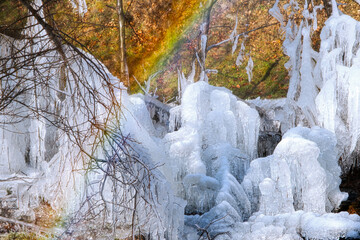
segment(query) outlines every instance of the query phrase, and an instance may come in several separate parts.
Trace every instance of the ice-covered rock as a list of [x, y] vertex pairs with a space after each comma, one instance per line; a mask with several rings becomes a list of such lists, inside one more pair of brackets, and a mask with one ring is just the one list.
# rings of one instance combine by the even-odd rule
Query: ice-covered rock
[[[267, 215], [274, 215], [282, 213], [289, 213], [295, 210], [303, 210], [309, 212], [325, 213], [331, 211], [335, 208], [339, 207], [340, 203], [347, 198], [347, 194], [340, 192], [339, 188], [341, 171], [337, 161], [336, 139], [334, 134], [327, 130], [316, 127], [312, 129], [300, 127], [297, 127], [287, 132], [276, 148], [272, 156], [262, 159], [257, 159], [252, 162], [242, 184], [252, 203], [253, 211], [259, 211]], [[260, 202], [259, 206], [255, 202]]]
[[[356, 167], [359, 149], [360, 130], [359, 126], [360, 118], [360, 93], [358, 77], [359, 71], [359, 36], [360, 26], [359, 22], [347, 15], [339, 13], [336, 2], [333, 3], [333, 14], [325, 23], [320, 35], [321, 41], [319, 52], [314, 51], [311, 44], [312, 33], [317, 28], [316, 11], [322, 7], [315, 5], [311, 13], [306, 3], [302, 12], [303, 20], [297, 25], [294, 20], [289, 20], [285, 28], [285, 39], [283, 45], [285, 54], [291, 59], [284, 65], [289, 71], [290, 78], [287, 102], [284, 106], [287, 113], [287, 124], [289, 128], [301, 125], [309, 127], [318, 126], [324, 127], [336, 134], [339, 153], [342, 160], [340, 164], [345, 173]], [[271, 11], [276, 19], [281, 19], [277, 1]], [[291, 1], [287, 6], [293, 6], [291, 12], [300, 8], [295, 1]]]
[[167, 134], [164, 139], [168, 155], [170, 156], [168, 163], [172, 168], [174, 173], [172, 181], [178, 195], [188, 201], [185, 213], [192, 214], [204, 214], [192, 221], [203, 226], [208, 224], [218, 217], [230, 216], [225, 218], [226, 224], [230, 225], [237, 221], [241, 221], [250, 217], [251, 205], [241, 184], [240, 184], [251, 159], [257, 156], [257, 143], [260, 120], [257, 111], [245, 103], [236, 99], [228, 90], [211, 86], [204, 82], [198, 82], [187, 86], [183, 95], [180, 113], [181, 113], [181, 126], [179, 130]]
[[316, 74], [321, 84], [321, 88], [320, 92], [316, 98], [316, 105], [319, 115], [319, 123], [324, 127], [334, 132], [338, 139], [338, 143], [341, 147], [342, 163], [345, 171], [348, 171], [350, 167], [354, 165], [353, 158], [350, 157], [352, 153], [357, 151], [358, 143], [360, 135], [360, 106], [360, 87], [358, 79], [359, 73], [359, 45], [360, 23], [349, 16], [345, 15], [334, 15], [326, 21], [321, 33], [321, 43]]

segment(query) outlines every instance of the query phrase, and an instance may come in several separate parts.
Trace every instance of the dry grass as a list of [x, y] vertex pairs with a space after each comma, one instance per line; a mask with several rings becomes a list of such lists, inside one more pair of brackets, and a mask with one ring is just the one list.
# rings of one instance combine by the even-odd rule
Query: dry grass
[[58, 213], [52, 208], [50, 204], [44, 201], [42, 201], [40, 206], [35, 209], [34, 208], [35, 214], [35, 224], [38, 226], [46, 228], [51, 228], [55, 227], [58, 222], [59, 224], [60, 218], [60, 217]]

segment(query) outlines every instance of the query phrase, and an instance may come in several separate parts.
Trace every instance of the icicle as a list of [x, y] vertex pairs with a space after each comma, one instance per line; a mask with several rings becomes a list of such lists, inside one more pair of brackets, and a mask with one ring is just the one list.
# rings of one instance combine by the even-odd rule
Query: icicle
[[244, 60], [243, 56], [245, 49], [244, 44], [244, 40], [241, 45], [241, 47], [238, 55], [236, 61], [236, 65], [239, 66], [241, 65], [243, 60]]
[[195, 59], [192, 63], [192, 68], [191, 72], [188, 77], [187, 80], [189, 84], [194, 83], [194, 79], [196, 72], [196, 68]]
[[[29, 19], [28, 17], [27, 25], [25, 29], [23, 34], [30, 37], [34, 39], [39, 43], [41, 42], [41, 38], [44, 38], [46, 35], [46, 33], [42, 26], [40, 25], [34, 16], [30, 15]], [[31, 4], [35, 10], [38, 10], [38, 13], [40, 17], [44, 19], [43, 7], [42, 9], [41, 6], [43, 5], [42, 0], [36, 0]]]
[[148, 88], [147, 85], [148, 85], [146, 82], [145, 87], [145, 89], [133, 74], [134, 81], [135, 80], [136, 81], [138, 85], [144, 93], [144, 94], [149, 96], [149, 92], [147, 91], [150, 90], [146, 88]]
[[352, 69], [349, 79], [349, 89], [350, 89], [347, 101], [348, 101], [348, 118], [347, 120], [352, 137], [351, 136], [350, 152], [354, 151], [356, 148], [358, 141], [360, 138], [360, 83], [359, 79], [360, 69], [359, 71], [360, 66], [359, 65], [357, 66], [352, 68], [351, 71]]
[[233, 55], [236, 50], [238, 43], [239, 36], [238, 34], [235, 38], [234, 43], [232, 47], [232, 53]]
[[313, 10], [312, 17], [313, 29], [315, 32], [318, 26], [317, 23], [317, 12], [318, 10], [322, 10], [323, 8], [322, 4], [321, 6], [315, 6]]
[[[201, 34], [201, 47], [202, 57], [204, 58], [206, 55], [207, 37], [207, 36], [203, 34], [202, 36]], [[205, 59], [202, 59], [202, 61], [205, 61]]]
[[[285, 54], [289, 56], [289, 61], [285, 65], [286, 68], [290, 70], [290, 74], [289, 89], [287, 94], [287, 98], [291, 101], [296, 100], [298, 94], [298, 88], [300, 80], [300, 75], [299, 71], [300, 67], [300, 61], [301, 41], [302, 33], [295, 27], [293, 32], [293, 30], [291, 21], [289, 21], [286, 27], [286, 38], [283, 44]], [[304, 22], [301, 22], [299, 29], [301, 29]]]
[[[191, 81], [193, 82], [195, 74], [195, 68], [193, 68], [192, 72], [190, 73], [189, 80], [186, 78], [184, 73], [178, 69], [178, 88], [179, 98], [180, 100], [184, 92], [187, 87], [191, 82]], [[195, 66], [195, 62], [193, 62], [193, 67], [196, 67]]]
[[149, 78], [145, 83], [145, 92], [146, 90], [145, 94], [149, 94], [151, 85], [151, 78]]
[[180, 100], [182, 96], [182, 94], [183, 92], [185, 87], [185, 83], [182, 77], [182, 75], [179, 69], [177, 70], [178, 74], [178, 96]]
[[282, 28], [284, 25], [284, 18], [280, 11], [280, 10], [278, 6], [279, 0], [276, 0], [276, 1], [273, 7], [269, 10], [269, 14], [279, 21], [281, 25]]
[[295, 14], [296, 13], [292, 10], [298, 11], [299, 9], [298, 3], [294, 0], [290, 0], [290, 2], [289, 3], [284, 5], [283, 8], [285, 10], [286, 10], [290, 7], [292, 8], [290, 14], [289, 13], [289, 18], [293, 17]]
[[315, 125], [316, 109], [315, 103], [315, 99], [318, 93], [317, 88], [312, 74], [314, 69], [313, 59], [311, 55], [311, 51], [312, 51], [310, 34], [311, 28], [310, 26], [302, 28], [303, 44], [301, 58], [301, 62], [300, 73], [301, 77], [300, 86], [300, 95], [298, 100], [298, 104], [302, 109], [305, 115], [307, 120], [311, 126]]
[[232, 53], [233, 55], [236, 50], [238, 43], [239, 35], [237, 34], [238, 18], [236, 15], [236, 19], [234, 28], [231, 34], [230, 35], [230, 39], [233, 44], [232, 49]]
[[332, 16], [337, 17], [339, 16], [339, 11], [338, 9], [336, 0], [332, 0], [331, 2], [332, 6]]
[[208, 77], [206, 73], [206, 71], [202, 71], [200, 75], [200, 80], [198, 81], [203, 81], [208, 82]]
[[87, 5], [85, 0], [70, 0], [71, 3], [74, 9], [77, 9], [78, 13], [83, 17], [87, 11], [88, 9], [87, 10]]
[[314, 32], [317, 28], [317, 11], [322, 9], [323, 7], [322, 5], [318, 6], [314, 6], [313, 0], [311, 0], [311, 4], [315, 7], [313, 7], [313, 10], [310, 14], [308, 7], [308, 1], [305, 1], [305, 3], [303, 13], [303, 17], [307, 20], [312, 20], [313, 28]]
[[178, 72], [178, 96], [176, 98], [179, 103], [181, 100], [182, 95], [181, 92], [181, 81], [179, 73], [179, 69]]
[[230, 39], [233, 43], [235, 40], [235, 38], [237, 34], [237, 27], [238, 23], [238, 19], [236, 16], [236, 20], [234, 28], [231, 34], [230, 35]]
[[170, 109], [169, 126], [169, 132], [172, 132], [178, 130], [181, 126], [181, 105], [177, 106], [176, 106]]
[[253, 61], [250, 55], [249, 59], [248, 64], [246, 68], [247, 76], [248, 74], [248, 79], [249, 83], [251, 82], [253, 75], [253, 71], [252, 73], [253, 67]]

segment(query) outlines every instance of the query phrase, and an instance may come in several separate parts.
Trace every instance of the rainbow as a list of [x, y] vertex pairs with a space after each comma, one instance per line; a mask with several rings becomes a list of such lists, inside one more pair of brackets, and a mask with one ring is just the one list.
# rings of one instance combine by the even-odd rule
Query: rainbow
[[[172, 18], [168, 20], [171, 22], [169, 28], [166, 32], [164, 36], [157, 44], [156, 49], [143, 58], [142, 61], [143, 64], [138, 64], [133, 67], [133, 72], [141, 76], [138, 78], [144, 80], [152, 74], [166, 66], [168, 62], [173, 55], [175, 51], [179, 49], [184, 41], [186, 36], [194, 27], [198, 23], [204, 12], [207, 8], [207, 3], [211, 0], [189, 0], [184, 3], [184, 1], [175, 1], [172, 3], [172, 7], [171, 11], [173, 12]], [[146, 70], [146, 73], [142, 75], [138, 73], [144, 72], [143, 71], [144, 66]]]

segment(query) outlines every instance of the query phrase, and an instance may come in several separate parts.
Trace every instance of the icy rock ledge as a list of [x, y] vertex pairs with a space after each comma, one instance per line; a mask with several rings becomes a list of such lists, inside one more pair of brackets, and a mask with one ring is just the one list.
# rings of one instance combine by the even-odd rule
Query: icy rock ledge
[[[219, 203], [202, 215], [186, 216], [185, 221], [186, 226], [196, 226], [200, 229], [206, 229], [213, 236], [219, 235], [216, 239], [338, 239], [342, 237], [355, 238], [360, 236], [360, 216], [343, 212], [336, 214], [330, 212], [339, 206], [341, 202], [348, 197], [348, 193], [343, 193], [339, 190], [341, 170], [337, 162], [338, 155], [335, 135], [329, 131], [318, 127], [310, 128], [298, 127], [290, 130], [285, 134], [283, 139], [276, 148], [274, 154], [268, 157], [253, 160], [241, 184], [246, 196], [241, 202], [242, 208], [252, 212], [250, 219], [238, 217], [237, 211], [230, 211], [229, 200]], [[191, 231], [188, 231], [187, 239], [192, 239]]]
[[339, 189], [341, 170], [337, 163], [336, 139], [334, 134], [327, 130], [316, 127], [310, 129], [308, 128], [298, 127], [290, 130], [285, 134], [283, 139], [276, 148], [270, 165], [270, 175], [259, 184], [261, 194], [260, 201], [260, 211], [268, 215], [289, 212], [296, 210], [303, 210], [309, 212], [323, 213], [328, 212], [339, 206], [342, 201], [347, 199], [347, 193], [341, 193]]
[[[337, 161], [340, 155], [335, 134], [319, 127], [308, 128], [302, 127], [292, 128], [286, 132], [271, 156], [256, 159], [258, 133], [264, 126], [255, 108], [245, 102], [239, 100], [226, 89], [211, 86], [204, 82], [198, 82], [188, 86], [184, 93], [181, 105], [174, 111], [170, 111], [170, 125], [176, 126], [174, 119], [181, 122], [179, 129], [165, 135], [163, 141], [168, 158], [166, 163], [171, 173], [169, 180], [178, 197], [186, 200], [184, 239], [197, 239], [205, 231], [217, 239], [335, 239], [348, 236], [356, 236], [360, 231], [360, 216], [345, 213], [335, 214], [330, 212], [338, 207], [349, 196], [339, 190], [341, 170]], [[282, 116], [282, 110], [277, 110], [277, 106], [283, 106], [283, 100], [274, 104], [274, 116], [269, 116], [282, 122], [290, 116]]]
[[275, 239], [282, 240], [298, 240], [303, 239], [332, 240], [336, 240], [342, 237], [350, 239], [359, 239], [360, 221], [360, 216], [353, 214], [351, 215], [346, 212], [342, 212], [337, 214], [331, 213], [322, 214], [322, 215], [310, 212], [304, 212], [303, 210], [290, 213], [279, 214], [274, 216], [269, 216], [258, 213], [253, 215], [248, 222], [240, 223], [237, 227], [238, 231], [232, 236], [232, 239], [252, 240], [257, 239], [271, 240]]

